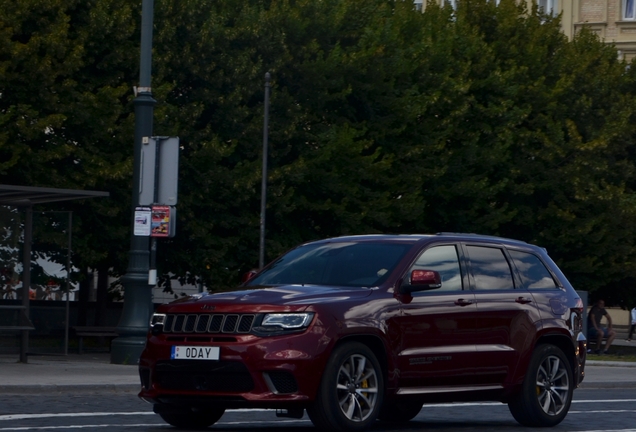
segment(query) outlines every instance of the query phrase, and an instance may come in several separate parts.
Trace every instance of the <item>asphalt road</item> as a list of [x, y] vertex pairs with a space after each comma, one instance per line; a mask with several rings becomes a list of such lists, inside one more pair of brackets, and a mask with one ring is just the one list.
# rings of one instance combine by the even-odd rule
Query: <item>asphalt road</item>
[[[103, 391], [95, 393], [84, 393], [0, 394], [0, 431], [76, 431], [89, 432], [120, 431], [151, 432], [176, 430], [163, 422], [160, 417], [152, 413], [151, 406], [137, 398], [134, 392]], [[636, 391], [632, 388], [583, 388], [575, 391], [575, 398], [569, 414], [561, 424], [549, 430], [563, 432], [601, 431], [636, 432]], [[534, 431], [517, 425], [505, 405], [497, 403], [468, 403], [461, 404], [425, 405], [419, 415], [412, 421], [404, 425], [395, 426], [378, 422], [373, 431], [464, 431], [487, 432]], [[273, 411], [253, 410], [237, 410], [228, 412], [209, 430], [224, 431], [261, 431], [266, 432], [304, 430], [315, 430], [306, 415], [301, 420], [277, 418]]]

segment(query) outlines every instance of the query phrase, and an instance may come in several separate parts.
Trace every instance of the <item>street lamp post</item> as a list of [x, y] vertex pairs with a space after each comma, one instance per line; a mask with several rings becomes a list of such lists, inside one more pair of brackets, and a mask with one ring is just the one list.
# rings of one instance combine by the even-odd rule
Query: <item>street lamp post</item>
[[264, 117], [263, 136], [262, 172], [261, 204], [260, 227], [260, 236], [259, 259], [259, 269], [264, 267], [265, 260], [265, 235], [266, 213], [267, 185], [268, 155], [268, 138], [269, 116], [269, 104], [270, 82], [270, 74], [268, 71], [265, 75]]
[[111, 344], [111, 363], [120, 364], [136, 364], [144, 347], [150, 318], [152, 311], [152, 287], [148, 284], [149, 262], [149, 238], [144, 236], [135, 236], [132, 229], [135, 209], [139, 204], [139, 199], [141, 168], [141, 151], [144, 139], [153, 136], [153, 114], [156, 101], [152, 98], [151, 85], [151, 68], [154, 0], [142, 0], [142, 15], [140, 69], [140, 86], [135, 90], [136, 96], [134, 102], [135, 116], [134, 159], [131, 222], [131, 239], [127, 272], [122, 278], [122, 283], [124, 287], [124, 306], [121, 318], [117, 328], [118, 336]]

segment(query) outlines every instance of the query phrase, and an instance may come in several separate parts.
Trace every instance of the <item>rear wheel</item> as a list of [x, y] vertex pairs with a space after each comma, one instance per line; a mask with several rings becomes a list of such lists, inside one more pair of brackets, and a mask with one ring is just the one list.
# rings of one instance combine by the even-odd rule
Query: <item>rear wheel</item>
[[368, 428], [377, 418], [381, 405], [384, 392], [382, 371], [379, 362], [371, 350], [365, 345], [355, 342], [350, 342], [339, 346], [335, 349], [325, 367], [316, 400], [307, 410], [308, 415], [316, 427], [322, 430], [337, 431], [361, 431]]
[[177, 428], [194, 430], [201, 429], [205, 429], [217, 422], [223, 416], [225, 408], [207, 408], [195, 409], [176, 407], [171, 407], [163, 405], [154, 405], [154, 411], [160, 415], [164, 421]]
[[522, 425], [536, 427], [545, 427], [557, 425], [564, 419], [568, 412], [571, 404], [574, 387], [572, 380], [572, 373], [571, 366], [563, 352], [554, 345], [541, 345], [535, 349], [523, 383], [521, 392], [509, 402], [509, 408], [514, 418]]

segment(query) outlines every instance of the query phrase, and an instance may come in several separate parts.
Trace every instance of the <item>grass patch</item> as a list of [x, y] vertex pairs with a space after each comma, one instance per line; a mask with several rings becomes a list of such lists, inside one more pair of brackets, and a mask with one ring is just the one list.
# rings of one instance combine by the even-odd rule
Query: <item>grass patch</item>
[[617, 345], [610, 348], [610, 353], [601, 355], [590, 353], [587, 354], [587, 359], [595, 361], [611, 361], [632, 362], [636, 362], [636, 346], [621, 346]]

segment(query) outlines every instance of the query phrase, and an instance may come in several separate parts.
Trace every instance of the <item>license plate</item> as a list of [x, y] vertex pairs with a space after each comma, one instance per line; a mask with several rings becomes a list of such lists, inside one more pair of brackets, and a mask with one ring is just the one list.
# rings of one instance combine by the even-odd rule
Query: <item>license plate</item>
[[185, 359], [208, 360], [219, 360], [220, 356], [220, 347], [190, 346], [172, 346], [171, 353], [171, 359]]

